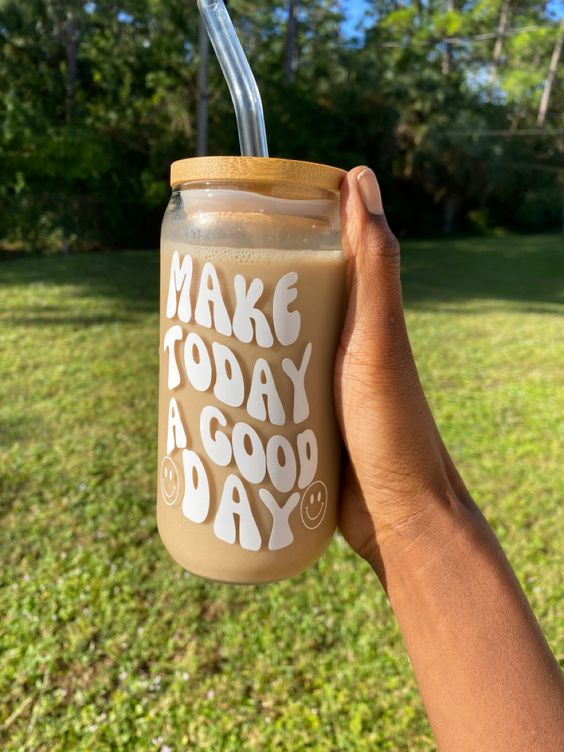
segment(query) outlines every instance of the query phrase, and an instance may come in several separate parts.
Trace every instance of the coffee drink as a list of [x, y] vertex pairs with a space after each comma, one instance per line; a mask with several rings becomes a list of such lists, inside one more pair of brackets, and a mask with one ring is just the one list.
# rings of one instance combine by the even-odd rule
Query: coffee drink
[[[235, 238], [241, 227], [263, 238], [285, 238], [274, 247], [245, 246], [198, 244], [189, 233], [178, 232], [179, 224], [164, 232], [161, 247], [161, 282], [158, 494], [157, 517], [160, 534], [171, 556], [188, 571], [224, 582], [253, 583], [272, 581], [297, 574], [317, 560], [330, 541], [336, 525], [341, 445], [334, 414], [333, 369], [344, 308], [344, 258], [340, 249], [288, 248], [304, 217], [254, 216], [248, 210], [249, 195], [238, 205], [230, 190], [209, 195], [200, 191], [188, 196], [186, 222], [203, 225], [204, 235], [213, 238], [202, 218], [207, 202], [220, 202], [213, 220], [228, 228], [227, 237]], [[299, 228], [300, 246], [312, 239]]]

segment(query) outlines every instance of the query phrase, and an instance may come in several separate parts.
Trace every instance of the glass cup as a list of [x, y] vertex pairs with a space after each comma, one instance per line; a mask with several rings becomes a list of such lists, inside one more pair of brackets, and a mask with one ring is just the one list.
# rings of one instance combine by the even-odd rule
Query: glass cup
[[336, 527], [341, 443], [334, 412], [333, 382], [334, 360], [344, 314], [345, 262], [341, 247], [339, 219], [339, 188], [344, 172], [333, 167], [296, 161], [245, 157], [207, 157], [176, 161], [171, 168], [172, 195], [164, 216], [161, 239], [159, 437], [157, 521], [160, 535], [171, 556], [188, 571], [211, 579], [233, 583], [261, 583], [296, 575], [317, 560], [329, 543]]

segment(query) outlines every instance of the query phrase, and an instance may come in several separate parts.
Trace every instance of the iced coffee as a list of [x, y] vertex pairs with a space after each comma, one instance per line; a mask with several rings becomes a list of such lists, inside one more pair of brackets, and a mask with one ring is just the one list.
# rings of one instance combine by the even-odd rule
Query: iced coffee
[[157, 514], [160, 535], [171, 556], [189, 572], [225, 582], [254, 583], [272, 581], [297, 574], [317, 560], [330, 541], [336, 525], [341, 444], [335, 418], [333, 392], [334, 360], [344, 312], [344, 258], [339, 246], [338, 191], [342, 173], [334, 168], [278, 160], [247, 158], [184, 159], [173, 171], [173, 194], [162, 225], [161, 274], [158, 491]]

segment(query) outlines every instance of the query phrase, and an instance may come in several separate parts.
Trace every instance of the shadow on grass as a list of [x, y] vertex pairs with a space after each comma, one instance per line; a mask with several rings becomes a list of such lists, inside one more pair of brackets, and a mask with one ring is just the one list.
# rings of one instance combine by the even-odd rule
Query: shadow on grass
[[[560, 236], [522, 236], [516, 237], [406, 242], [402, 246], [402, 277], [406, 306], [418, 308], [432, 308], [438, 303], [437, 310], [453, 313], [463, 312], [480, 314], [485, 309], [479, 304], [484, 301], [512, 301], [520, 304], [519, 309], [539, 313], [564, 313], [564, 239]], [[468, 305], [468, 301], [477, 301], [474, 307]]]
[[[16, 315], [11, 315], [3, 316], [2, 320], [9, 323], [10, 326], [29, 327], [47, 327], [49, 328], [62, 326], [71, 327], [75, 326], [81, 329], [108, 324], [121, 323], [126, 323], [131, 321], [130, 317], [115, 315], [99, 316], [101, 315], [87, 316], [69, 316], [64, 314], [60, 317], [49, 317], [30, 313], [30, 315], [24, 317]], [[44, 309], [40, 309], [42, 313]]]
[[[7, 455], [11, 458], [6, 462], [0, 463], [0, 517], [4, 516], [11, 510], [19, 495], [24, 492], [26, 486], [28, 469], [27, 464], [29, 457], [26, 453], [31, 436], [45, 436], [45, 427], [44, 420], [35, 410], [33, 414], [20, 410], [9, 413], [4, 412], [0, 422], [0, 455], [4, 449], [8, 453], [16, 447], [16, 451]], [[19, 450], [20, 446], [24, 448], [21, 456]]]
[[[129, 309], [138, 312], [156, 311], [158, 307], [159, 277], [159, 254], [155, 251], [133, 251], [126, 252], [86, 254], [73, 256], [26, 257], [0, 262], [0, 289], [10, 285], [36, 285], [38, 302], [41, 297], [41, 286], [72, 286], [72, 297], [106, 297], [125, 302]], [[29, 324], [55, 325], [69, 322], [68, 311], [61, 310], [61, 318], [44, 316], [45, 313], [57, 313], [57, 306], [41, 305], [37, 307], [39, 317], [33, 316], [30, 311]], [[116, 316], [76, 316], [76, 324], [90, 325], [117, 321]], [[27, 316], [19, 323], [28, 324]], [[17, 313], [20, 319], [22, 311], [19, 307]]]
[[[533, 312], [564, 313], [564, 241], [560, 235], [421, 241], [405, 241], [402, 245], [402, 274], [405, 299], [407, 307], [428, 308], [451, 312], [482, 313], [481, 301], [513, 301]], [[0, 263], [0, 286], [25, 284], [73, 286], [72, 296], [104, 296], [123, 301], [130, 311], [156, 311], [158, 306], [159, 272], [159, 254], [155, 251], [132, 251], [128, 252], [89, 254], [65, 257], [28, 257]], [[56, 324], [60, 321], [55, 315], [52, 320], [44, 313], [57, 311], [39, 305], [37, 311], [43, 321], [29, 317], [29, 324]], [[83, 325], [104, 323], [104, 317], [92, 316], [76, 322]], [[21, 325], [28, 325], [27, 317], [22, 317]], [[476, 301], [474, 308], [468, 305], [469, 301]], [[116, 321], [114, 317], [108, 316], [108, 321]], [[60, 323], [65, 323], [62, 312]], [[16, 313], [21, 317], [21, 307]]]

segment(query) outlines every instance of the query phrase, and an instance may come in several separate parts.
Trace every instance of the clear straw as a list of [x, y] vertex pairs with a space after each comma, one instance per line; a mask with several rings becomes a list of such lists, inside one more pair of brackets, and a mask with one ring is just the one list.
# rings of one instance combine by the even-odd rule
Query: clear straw
[[223, 0], [197, 0], [198, 7], [229, 88], [234, 106], [238, 129], [241, 153], [245, 156], [268, 157], [268, 150], [263, 110], [260, 94], [255, 79], [231, 21]]

